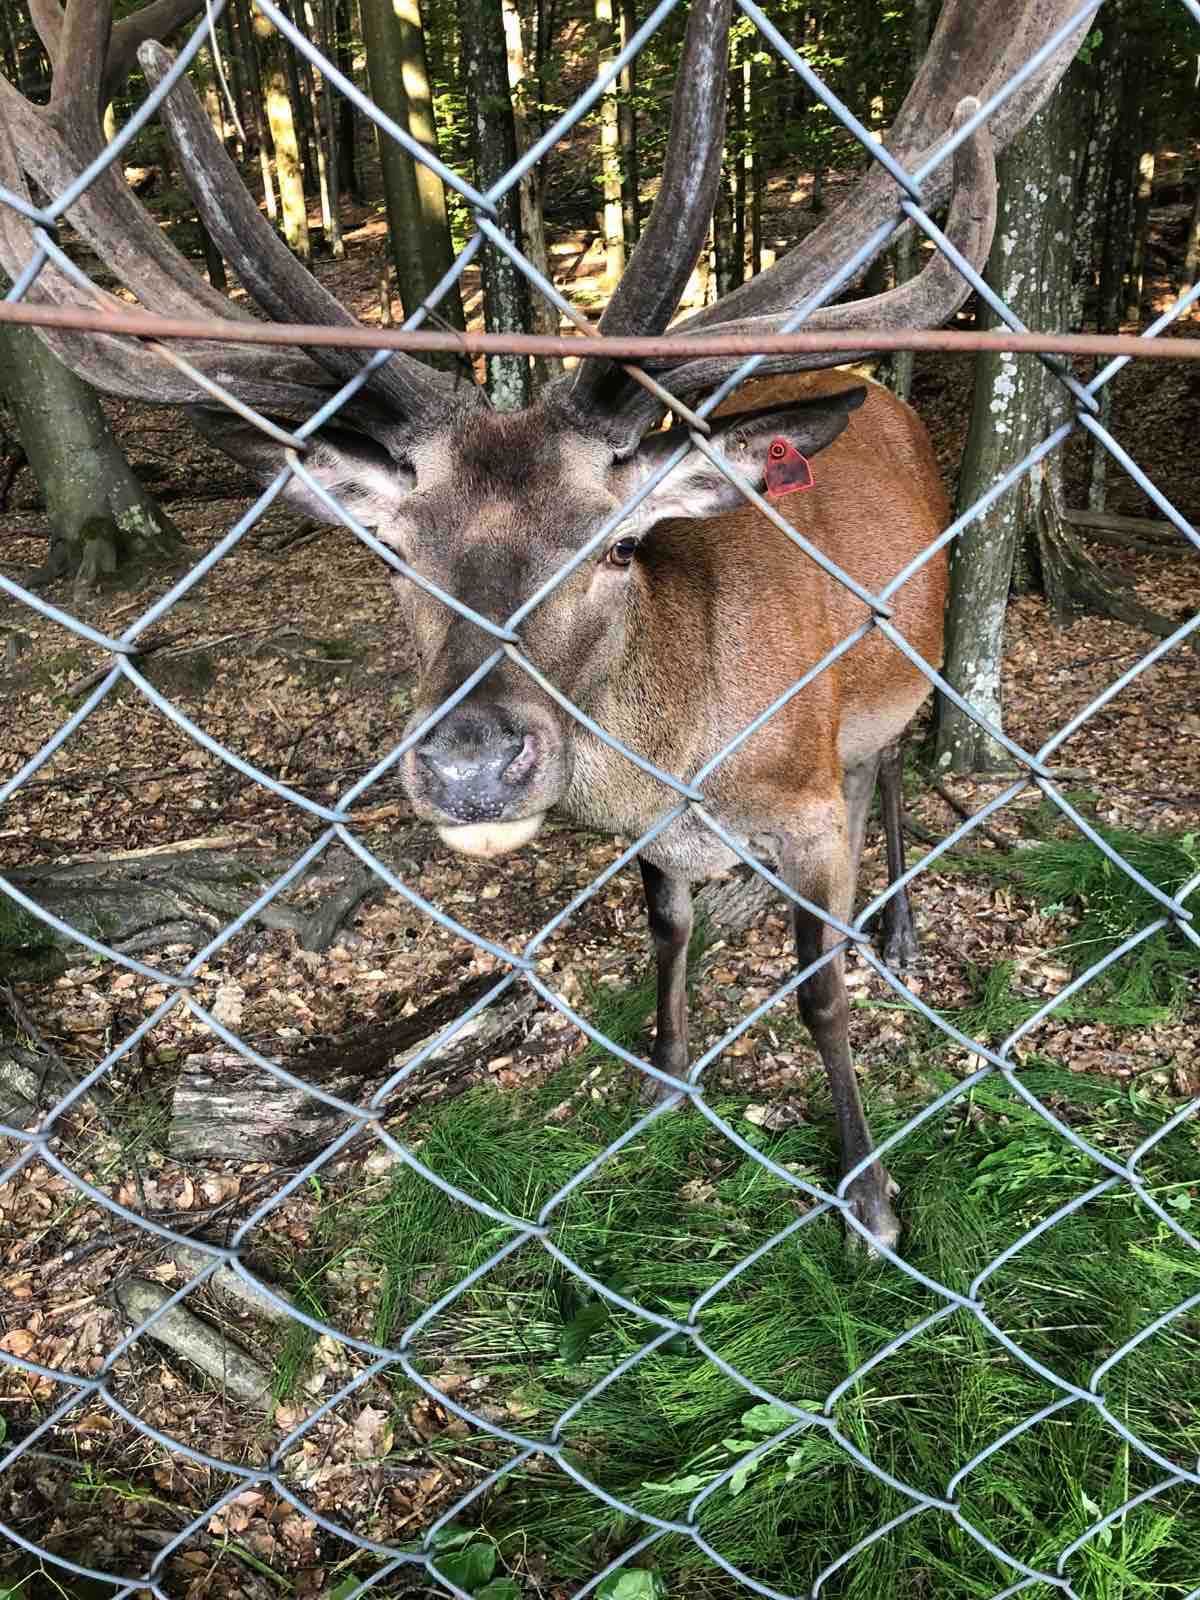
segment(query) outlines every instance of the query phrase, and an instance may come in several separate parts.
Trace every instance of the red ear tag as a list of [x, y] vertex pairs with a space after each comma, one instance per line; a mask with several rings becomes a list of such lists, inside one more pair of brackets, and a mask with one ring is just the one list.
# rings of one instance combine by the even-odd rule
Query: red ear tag
[[764, 470], [767, 498], [776, 499], [793, 492], [813, 487], [814, 480], [809, 461], [784, 438], [775, 438], [769, 446]]

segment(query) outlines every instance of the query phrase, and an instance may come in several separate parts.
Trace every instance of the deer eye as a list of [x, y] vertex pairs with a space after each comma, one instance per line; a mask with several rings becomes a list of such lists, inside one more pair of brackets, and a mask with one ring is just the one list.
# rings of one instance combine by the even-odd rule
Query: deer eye
[[637, 550], [639, 541], [636, 537], [627, 536], [618, 540], [609, 548], [606, 558], [609, 564], [620, 567], [627, 567], [631, 565]]

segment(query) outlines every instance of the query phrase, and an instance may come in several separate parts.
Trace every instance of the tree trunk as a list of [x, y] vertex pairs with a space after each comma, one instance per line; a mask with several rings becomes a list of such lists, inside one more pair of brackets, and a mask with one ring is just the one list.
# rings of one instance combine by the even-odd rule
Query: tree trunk
[[728, 167], [723, 165], [718, 187], [713, 223], [715, 290], [718, 301], [729, 293], [737, 284], [735, 264], [737, 252], [732, 189]]
[[245, 160], [250, 154], [247, 139], [248, 118], [247, 113], [248, 94], [242, 55], [236, 30], [234, 7], [228, 6], [223, 16], [225, 47], [225, 58], [228, 63], [228, 78], [236, 119], [240, 125], [238, 150], [239, 160]]
[[[1108, 180], [1105, 213], [1106, 228], [1100, 274], [1098, 327], [1101, 332], [1119, 332], [1124, 304], [1124, 288], [1132, 249], [1131, 232], [1133, 204], [1137, 110], [1127, 105], [1123, 109], [1114, 143]], [[1120, 81], [1123, 95], [1128, 87], [1128, 74], [1122, 74]]]
[[[987, 270], [987, 281], [1029, 327], [1063, 327], [1069, 314], [1070, 204], [1074, 167], [1068, 97], [1058, 91], [1001, 159], [997, 227]], [[1006, 609], [1015, 560], [1044, 492], [1053, 496], [1056, 457], [1026, 476], [961, 534], [954, 548], [944, 674], [950, 683], [980, 714], [1002, 727], [1001, 657]], [[960, 476], [959, 510], [965, 510], [1051, 431], [1064, 408], [1061, 387], [1036, 358], [1006, 353], [982, 353], [977, 359], [971, 423]], [[935, 759], [940, 769], [982, 771], [1002, 760], [1002, 751], [973, 720], [944, 698], [939, 704]], [[985, 310], [985, 325], [995, 326], [995, 315]]]
[[1200, 173], [1197, 173], [1186, 244], [1182, 278], [1179, 288], [1181, 294], [1192, 288], [1200, 276]]
[[[344, 258], [345, 252], [340, 213], [341, 188], [339, 159], [337, 101], [342, 97], [326, 82], [322, 87], [320, 106], [322, 117], [322, 135], [325, 165], [322, 175], [323, 193], [328, 198], [330, 246], [335, 260]], [[318, 9], [315, 18], [320, 49], [331, 62], [336, 58], [336, 30], [333, 0], [317, 0]]]
[[[525, 175], [519, 185], [521, 229], [526, 255], [533, 266], [549, 281], [553, 281], [544, 225], [542, 170], [539, 166]], [[520, 13], [514, 0], [502, 0], [510, 87], [512, 93], [514, 124], [518, 150], [523, 153], [531, 144], [522, 93], [528, 77]], [[554, 306], [531, 285], [529, 292], [532, 328], [535, 333], [553, 335], [559, 333], [559, 315]], [[532, 364], [535, 389], [539, 390], [562, 374], [564, 367], [560, 357], [535, 357]]]
[[9, 6], [0, 6], [0, 58], [3, 62], [5, 74], [13, 85], [21, 85], [21, 65]]
[[[602, 233], [604, 243], [605, 267], [602, 284], [606, 298], [614, 292], [625, 269], [625, 233], [623, 221], [618, 98], [610, 89], [600, 102], [600, 166], [603, 198]], [[612, 0], [594, 0], [594, 12], [599, 41], [598, 74], [606, 69], [616, 55]]]
[[[626, 252], [631, 253], [640, 238], [640, 178], [637, 115], [635, 98], [637, 83], [637, 58], [633, 57], [622, 70], [618, 82], [620, 94], [618, 118], [621, 159], [622, 206], [623, 229]], [[636, 31], [637, 19], [633, 0], [619, 0], [618, 24], [619, 28], [619, 45], [623, 49]]]
[[[306, 91], [305, 74], [311, 79], [311, 65], [305, 56], [288, 42], [280, 40], [288, 88], [288, 96], [300, 152], [300, 176], [307, 189], [317, 169], [317, 163], [310, 95]], [[287, 19], [295, 25], [297, 9], [286, 0], [280, 0], [280, 7]]]
[[[356, 107], [347, 95], [337, 94], [337, 100], [339, 188], [348, 193], [357, 204], [362, 202], [363, 194], [358, 174]], [[344, 76], [351, 82], [354, 78], [354, 60], [352, 44], [351, 0], [333, 0], [336, 37], [336, 64]]]
[[1139, 153], [1132, 230], [1132, 248], [1130, 262], [1128, 288], [1124, 314], [1126, 322], [1139, 323], [1141, 316], [1146, 248], [1148, 239], [1156, 161], [1152, 140], [1152, 120], [1148, 114], [1144, 119], [1142, 143], [1148, 146]]
[[[764, 140], [762, 112], [752, 120], [752, 112], [755, 108], [754, 91], [756, 82], [753, 62], [748, 59], [744, 65], [744, 89], [746, 104], [746, 123], [748, 130], [753, 129], [753, 136], [748, 139], [746, 159], [751, 165], [751, 201], [748, 275], [752, 277], [763, 269], [763, 207], [768, 151], [762, 147]], [[765, 139], [769, 142], [770, 124]]]
[[[322, 103], [327, 97], [318, 92], [316, 73], [307, 57], [298, 56], [298, 66], [301, 77], [307, 124], [311, 127], [310, 160], [315, 160], [315, 167], [309, 166], [309, 173], [316, 172], [322, 221], [322, 233], [330, 251], [334, 253], [335, 222]], [[304, 26], [309, 38], [324, 48], [311, 0], [303, 0], [302, 6]]]
[[261, 109], [266, 103], [266, 93], [262, 62], [254, 25], [251, 19], [248, 0], [234, 0], [233, 10], [237, 17], [239, 37], [243, 48], [244, 69], [248, 86], [248, 108], [251, 126], [250, 135], [256, 145], [262, 179], [265, 208], [268, 218], [273, 222], [278, 221], [279, 210], [271, 161], [274, 152], [271, 128]]
[[[389, 237], [404, 316], [413, 315], [451, 265], [453, 251], [442, 179], [380, 131], [379, 140], [389, 223]], [[427, 70], [421, 13], [417, 0], [362, 0], [361, 11], [371, 95], [386, 113], [434, 155], [439, 151]], [[460, 296], [456, 287], [439, 302], [434, 321], [460, 329], [465, 326]], [[451, 369], [457, 362], [451, 355], [432, 360], [432, 364]]]
[[[1136, 79], [1121, 36], [1121, 25], [1127, 10], [1126, 0], [1119, 0], [1113, 28], [1105, 31], [1099, 91], [1102, 98], [1112, 97], [1117, 109], [1116, 118], [1106, 124], [1107, 146], [1100, 152], [1105, 164], [1095, 173], [1095, 182], [1103, 184], [1103, 232], [1098, 280], [1097, 331], [1107, 333], [1119, 332], [1125, 299], [1125, 282], [1131, 251], [1134, 158], [1141, 107], [1131, 100]], [[1103, 510], [1106, 504], [1108, 455], [1101, 444], [1092, 438], [1087, 502], [1091, 510]], [[1113, 389], [1110, 383], [1100, 392], [1098, 421], [1107, 428], [1111, 421]]]
[[[459, 26], [471, 125], [474, 166], [477, 188], [487, 191], [514, 165], [517, 155], [501, 0], [459, 0]], [[489, 243], [482, 255], [485, 323], [488, 332], [525, 332], [530, 318], [527, 282], [518, 268], [496, 247]], [[493, 404], [498, 410], [516, 410], [529, 404], [531, 393], [529, 363], [523, 356], [505, 354], [487, 357], [487, 388]], [[510, 188], [499, 204], [499, 227], [511, 242], [521, 247], [519, 196]]]
[[[197, 63], [203, 75], [203, 97], [205, 110], [219, 140], [225, 145], [225, 129], [224, 114], [216, 79], [216, 68], [209, 50], [203, 49], [198, 54]], [[201, 217], [197, 213], [196, 220], [209, 281], [216, 289], [227, 290], [228, 284], [224, 261]]]
[[138, 481], [115, 440], [95, 393], [61, 363], [30, 328], [0, 326], [0, 362], [4, 388], [30, 467], [42, 488], [51, 525], [49, 558], [38, 578], [42, 582], [72, 573], [83, 587], [115, 574], [122, 582], [133, 582], [147, 570], [178, 562], [184, 548], [178, 531]]
[[729, 151], [732, 222], [732, 258], [731, 279], [733, 287], [738, 287], [745, 281], [746, 259], [748, 172], [745, 156], [749, 141], [748, 114], [745, 102], [742, 63], [735, 52], [731, 65], [728, 91], [730, 98], [729, 108], [731, 131], [729, 141]]
[[305, 261], [312, 259], [300, 151], [289, 92], [284, 43], [274, 28], [264, 16], [256, 13], [253, 25], [263, 64], [268, 125], [271, 131], [282, 213], [284, 234], [290, 247]]

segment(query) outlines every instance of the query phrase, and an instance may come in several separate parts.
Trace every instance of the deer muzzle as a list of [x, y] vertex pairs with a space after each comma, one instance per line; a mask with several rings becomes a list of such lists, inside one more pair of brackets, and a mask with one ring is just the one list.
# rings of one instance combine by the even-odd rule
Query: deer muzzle
[[408, 786], [417, 810], [436, 823], [443, 839], [454, 848], [470, 855], [495, 856], [521, 847], [537, 832], [546, 810], [556, 797], [558, 761], [553, 756], [555, 741], [539, 721], [502, 706], [463, 706], [451, 711], [413, 751], [407, 768]]

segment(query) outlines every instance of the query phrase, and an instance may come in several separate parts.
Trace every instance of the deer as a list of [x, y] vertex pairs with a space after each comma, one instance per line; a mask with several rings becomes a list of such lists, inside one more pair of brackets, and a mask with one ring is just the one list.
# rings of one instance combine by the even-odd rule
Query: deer
[[[310, 515], [367, 531], [396, 557], [390, 579], [419, 664], [400, 775], [412, 808], [456, 852], [493, 859], [530, 843], [552, 810], [590, 828], [636, 840], [657, 970], [656, 1033], [645, 1071], [660, 1099], [681, 1104], [699, 1091], [689, 1071], [686, 971], [694, 886], [749, 858], [771, 862], [791, 902], [800, 1013], [825, 1067], [837, 1122], [842, 1176], [835, 1195], [851, 1239], [891, 1252], [901, 1239], [892, 1180], [875, 1152], [849, 1044], [845, 955], [868, 813], [882, 767], [892, 883], [903, 876], [895, 748], [927, 697], [942, 651], [948, 505], [929, 436], [915, 412], [883, 386], [846, 371], [848, 352], [774, 354], [699, 427], [692, 406], [719, 389], [741, 358], [687, 353], [627, 365], [588, 357], [520, 412], [495, 412], [473, 384], [398, 352], [365, 373], [363, 354], [332, 346], [265, 351], [249, 342], [188, 341], [185, 366], [115, 337], [55, 329], [42, 335], [84, 378], [111, 394], [186, 407], [201, 432], [254, 476]], [[771, 267], [684, 321], [671, 324], [706, 237], [722, 165], [730, 0], [692, 0], [679, 63], [661, 187], [639, 244], [598, 325], [601, 334], [774, 333], [810, 301], [806, 330], [935, 327], [954, 315], [971, 287], [939, 250], [913, 279], [866, 299], [816, 307], [822, 285], [870, 238], [880, 249], [902, 214], [895, 178], [873, 163], [834, 213]], [[1085, 31], [1068, 0], [944, 1], [927, 55], [885, 141], [909, 173], [964, 129], [950, 159], [923, 171], [922, 204], [947, 208], [945, 235], [976, 271], [986, 262], [995, 222], [995, 157], [1053, 90]], [[278, 321], [351, 327], [355, 319], [287, 250], [246, 192], [185, 78], [160, 107], [203, 222], [261, 313]], [[232, 305], [179, 256], [111, 169], [71, 208], [71, 223], [150, 311], [229, 318]], [[0, 179], [14, 194], [57, 193], [99, 150], [91, 122], [30, 123], [9, 93], [0, 104]], [[361, 382], [298, 457], [255, 422], [213, 402], [212, 380], [277, 424], [307, 418], [353, 378]], [[0, 218], [0, 259], [15, 279], [35, 249], [30, 223], [11, 209]], [[912, 950], [912, 919], [902, 888], [890, 897], [885, 946], [897, 958]], [[891, 598], [891, 620], [917, 660], [874, 627], [870, 596], [911, 566]], [[79, 285], [49, 264], [27, 298], [78, 304]], [[853, 593], [775, 525], [780, 515], [857, 584]], [[148, 42], [138, 53], [149, 80], [161, 83], [172, 57]], [[503, 632], [502, 643], [437, 597], [440, 589]], [[998, 93], [1044, 44], [1041, 62], [1005, 99]], [[664, 429], [664, 390], [690, 410]], [[777, 712], [746, 738], [743, 730], [778, 700]], [[856, 642], [813, 674], [858, 629]]]

